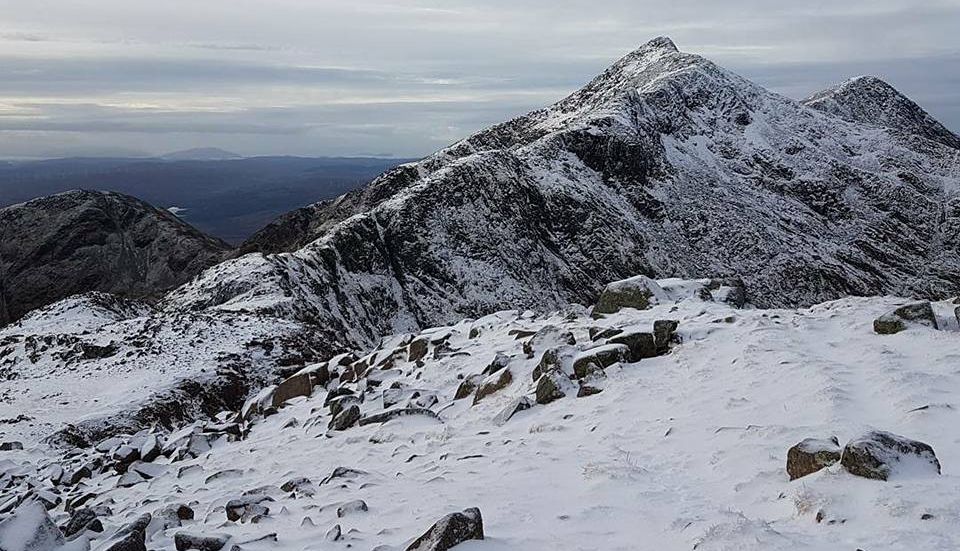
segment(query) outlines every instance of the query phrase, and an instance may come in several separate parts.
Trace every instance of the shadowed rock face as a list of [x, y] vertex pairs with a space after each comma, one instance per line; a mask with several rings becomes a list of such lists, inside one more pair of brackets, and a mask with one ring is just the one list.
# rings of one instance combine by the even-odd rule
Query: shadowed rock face
[[0, 209], [0, 326], [15, 321], [31, 310], [74, 294], [92, 291], [103, 291], [130, 297], [149, 297], [188, 281], [198, 273], [223, 258], [230, 246], [218, 240], [204, 235], [172, 215], [131, 197], [115, 193], [87, 191], [72, 191]]

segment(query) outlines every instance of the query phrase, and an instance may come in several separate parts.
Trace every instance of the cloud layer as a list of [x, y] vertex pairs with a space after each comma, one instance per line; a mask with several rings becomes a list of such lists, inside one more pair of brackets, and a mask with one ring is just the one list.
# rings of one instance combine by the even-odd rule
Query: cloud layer
[[375, 154], [420, 156], [485, 126], [557, 100], [654, 35], [669, 35], [685, 51], [700, 53], [780, 93], [799, 98], [856, 74], [876, 74], [893, 84], [955, 130], [960, 129], [960, 44], [956, 39], [960, 8], [956, 0], [848, 0], [844, 2], [745, 0], [714, 2], [515, 0], [225, 0], [142, 2], [123, 0], [0, 0], [0, 157], [161, 152], [198, 146], [216, 146], [246, 154], [348, 155]]

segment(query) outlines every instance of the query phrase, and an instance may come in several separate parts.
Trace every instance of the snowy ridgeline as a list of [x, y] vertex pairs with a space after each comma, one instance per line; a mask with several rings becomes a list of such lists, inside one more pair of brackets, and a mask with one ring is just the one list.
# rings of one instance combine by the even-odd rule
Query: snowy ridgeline
[[[27, 549], [109, 549], [117, 543], [144, 540], [147, 549], [363, 549], [446, 549], [445, 543], [467, 540], [456, 549], [636, 549], [638, 540], [655, 549], [952, 549], [960, 546], [960, 530], [953, 521], [960, 512], [960, 442], [956, 439], [957, 331], [937, 331], [913, 316], [896, 335], [877, 334], [872, 323], [908, 303], [894, 298], [849, 298], [799, 310], [739, 309], [736, 282], [634, 279], [611, 287], [621, 298], [605, 297], [607, 305], [646, 295], [648, 307], [602, 314], [574, 306], [549, 316], [511, 310], [417, 333], [386, 337], [374, 351], [310, 365], [248, 401], [241, 409], [169, 434], [148, 431], [112, 438], [67, 457], [35, 444], [2, 454], [3, 489], [0, 548], [20, 551], [25, 532], [47, 525], [45, 541]], [[951, 312], [941, 303], [936, 314]]]

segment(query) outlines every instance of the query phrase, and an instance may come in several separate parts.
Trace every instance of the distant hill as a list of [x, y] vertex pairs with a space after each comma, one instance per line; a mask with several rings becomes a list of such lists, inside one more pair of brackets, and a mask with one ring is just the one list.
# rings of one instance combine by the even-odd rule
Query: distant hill
[[73, 158], [17, 162], [0, 162], [0, 207], [75, 189], [113, 191], [137, 197], [159, 208], [170, 209], [185, 221], [206, 233], [237, 245], [283, 213], [326, 199], [330, 199], [362, 186], [381, 173], [405, 161], [393, 159], [353, 158], [260, 157], [212, 160], [171, 160], [164, 158]]
[[195, 148], [171, 152], [160, 156], [159, 158], [172, 161], [209, 160], [224, 160], [239, 159], [243, 158], [241, 155], [215, 147], [206, 147], [202, 148]]

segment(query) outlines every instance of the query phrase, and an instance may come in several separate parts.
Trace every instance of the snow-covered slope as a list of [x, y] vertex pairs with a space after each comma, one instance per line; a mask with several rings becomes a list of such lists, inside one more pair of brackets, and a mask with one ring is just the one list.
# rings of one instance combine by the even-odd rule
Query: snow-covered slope
[[[849, 298], [798, 310], [740, 310], [691, 296], [644, 311], [628, 310], [596, 320], [575, 306], [550, 315], [509, 311], [385, 340], [376, 352], [356, 363], [377, 366], [353, 384], [341, 359], [328, 364], [342, 375], [308, 397], [296, 398], [265, 418], [255, 416], [242, 441], [225, 436], [199, 446], [181, 460], [160, 459], [127, 467], [132, 475], [117, 474], [112, 464], [78, 485], [40, 483], [68, 500], [91, 493], [84, 506], [98, 510], [104, 533], [87, 532], [97, 546], [116, 530], [146, 512], [154, 515], [146, 536], [148, 549], [172, 550], [176, 533], [228, 536], [243, 549], [360, 549], [401, 550], [445, 514], [476, 506], [482, 511], [485, 539], [461, 544], [456, 550], [573, 549], [819, 549], [953, 549], [960, 545], [960, 532], [953, 521], [960, 512], [960, 445], [954, 433], [960, 384], [955, 366], [958, 333], [916, 327], [894, 336], [875, 335], [870, 321], [904, 301], [893, 298]], [[885, 482], [856, 477], [838, 465], [791, 482], [785, 470], [787, 449], [807, 437], [837, 437], [841, 445], [874, 427], [932, 444], [944, 472], [901, 473]], [[547, 351], [556, 348], [564, 371], [588, 349], [608, 348], [602, 330], [649, 331], [659, 319], [679, 320], [678, 341], [666, 356], [610, 364], [592, 383], [603, 391], [579, 398], [571, 381], [565, 397], [534, 405], [534, 371]], [[364, 417], [414, 402], [430, 411], [337, 431], [326, 428], [331, 418], [325, 403], [343, 388], [352, 389]], [[503, 366], [485, 380], [510, 381], [476, 403], [473, 395], [453, 400], [462, 384], [493, 366]], [[8, 453], [4, 467], [28, 474], [44, 467], [42, 449]], [[73, 466], [122, 447], [120, 439], [66, 462], [68, 475]], [[194, 518], [181, 520], [173, 513], [180, 504], [191, 508]], [[61, 504], [50, 511], [55, 519], [66, 520]], [[506, 417], [525, 398], [531, 407]]]
[[44, 440], [56, 445], [87, 445], [115, 432], [136, 430], [151, 426], [170, 429], [190, 420], [207, 417], [225, 408], [239, 407], [249, 394], [272, 381], [286, 369], [319, 356], [339, 345], [320, 331], [297, 322], [240, 313], [182, 313], [161, 315], [145, 304], [95, 293], [75, 296], [36, 311], [0, 331], [0, 436], [32, 444]]
[[960, 291], [960, 220], [958, 150], [926, 138], [848, 120], [767, 91], [701, 57], [680, 52], [663, 37], [633, 52], [579, 91], [555, 105], [483, 131], [423, 160], [388, 172], [365, 189], [314, 209], [312, 222], [297, 218], [297, 231], [310, 230], [316, 239], [299, 250], [277, 255], [252, 254], [215, 267], [167, 297], [166, 309], [254, 309], [335, 327], [358, 344], [371, 344], [380, 336], [508, 308], [555, 308], [568, 302], [591, 303], [605, 283], [640, 273], [662, 277], [743, 276], [753, 303], [763, 306], [810, 304], [851, 294], [949, 295]]

